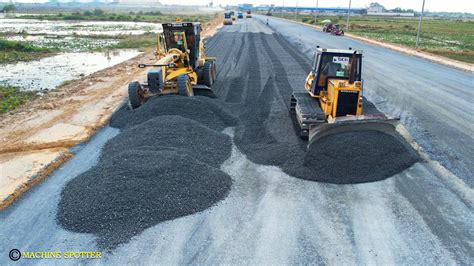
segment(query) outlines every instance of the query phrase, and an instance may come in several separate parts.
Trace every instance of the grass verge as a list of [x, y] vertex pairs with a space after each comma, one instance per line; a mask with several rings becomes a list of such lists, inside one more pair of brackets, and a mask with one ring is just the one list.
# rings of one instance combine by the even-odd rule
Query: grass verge
[[16, 87], [0, 85], [0, 114], [6, 113], [31, 100], [35, 98], [38, 95], [34, 92], [30, 91], [23, 91]]
[[0, 39], [0, 63], [12, 63], [20, 61], [28, 61], [38, 59], [45, 57], [50, 56], [56, 52], [58, 52], [55, 49], [40, 47], [29, 44], [25, 42], [5, 40], [6, 39]]

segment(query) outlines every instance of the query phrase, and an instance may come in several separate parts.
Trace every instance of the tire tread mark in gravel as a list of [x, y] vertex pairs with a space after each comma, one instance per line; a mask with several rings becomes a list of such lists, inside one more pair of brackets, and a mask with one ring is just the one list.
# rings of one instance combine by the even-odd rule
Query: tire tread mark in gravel
[[240, 60], [243, 58], [242, 53], [244, 47], [246, 43], [246, 41], [247, 35], [243, 35], [243, 37], [241, 39], [241, 44], [237, 52], [237, 60], [235, 64], [236, 66], [239, 65]]
[[270, 133], [267, 127], [266, 122], [270, 114], [272, 104], [275, 97], [275, 84], [273, 77], [270, 76], [267, 81], [262, 91], [259, 95], [255, 103], [256, 104], [249, 105], [242, 117], [242, 127], [239, 129], [244, 129], [241, 133], [243, 134], [236, 138], [236, 143], [242, 144], [255, 143], [274, 143], [275, 139]]
[[276, 87], [277, 87], [281, 95], [284, 100], [284, 104], [286, 105], [287, 109], [289, 109], [290, 100], [292, 92], [292, 87], [288, 79], [287, 74], [283, 65], [280, 61], [277, 56], [268, 43], [267, 39], [263, 35], [262, 42], [265, 49], [269, 55], [274, 70]]
[[302, 55], [299, 51], [296, 50], [294, 46], [289, 43], [288, 42], [281, 34], [275, 34], [276, 39], [279, 44], [292, 56], [306, 73], [309, 73], [311, 70], [311, 65], [310, 60]]
[[260, 65], [258, 56], [258, 52], [255, 43], [255, 38], [256, 34], [250, 34], [249, 41], [249, 46], [248, 53], [249, 63], [247, 69], [249, 73], [247, 83], [247, 93], [245, 101], [246, 105], [252, 105], [256, 103], [256, 100], [260, 92], [261, 88], [261, 78]]
[[[240, 46], [237, 52], [234, 67], [241, 70], [241, 74], [236, 77], [232, 78], [230, 82], [230, 86], [225, 100], [227, 102], [237, 103], [241, 102], [243, 97], [244, 89], [248, 89], [248, 86], [244, 88], [245, 82], [245, 76], [246, 78], [250, 70], [246, 66], [245, 62], [248, 62], [248, 60], [251, 59], [248, 53], [245, 57], [242, 54], [242, 52], [246, 42], [246, 35], [242, 35]], [[245, 58], [244, 63], [241, 67], [239, 64], [242, 58]]]

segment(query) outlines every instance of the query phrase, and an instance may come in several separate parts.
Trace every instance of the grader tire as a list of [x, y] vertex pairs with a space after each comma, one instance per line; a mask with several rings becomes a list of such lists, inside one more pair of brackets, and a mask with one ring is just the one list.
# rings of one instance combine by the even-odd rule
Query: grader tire
[[188, 76], [189, 75], [184, 74], [177, 77], [177, 84], [178, 94], [184, 96], [189, 96], [187, 97], [194, 96], [192, 85]]
[[216, 63], [214, 60], [212, 63], [212, 74], [213, 82], [214, 84], [217, 78], [217, 70]]
[[129, 101], [132, 108], [133, 109], [135, 109], [141, 106], [142, 105], [144, 100], [140, 93], [141, 88], [142, 88], [140, 83], [136, 81], [129, 83], [128, 89]]
[[202, 84], [207, 85], [205, 86], [211, 87], [213, 83], [213, 65], [211, 61], [206, 61], [203, 67], [203, 73]]

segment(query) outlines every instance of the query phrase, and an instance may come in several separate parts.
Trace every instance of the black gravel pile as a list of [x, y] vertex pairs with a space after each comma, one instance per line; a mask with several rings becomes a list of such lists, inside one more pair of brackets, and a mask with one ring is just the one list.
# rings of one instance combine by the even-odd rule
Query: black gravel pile
[[169, 150], [157, 151], [148, 151], [128, 150], [120, 153], [100, 163], [100, 165], [70, 181], [62, 192], [62, 198], [60, 202], [57, 217], [58, 222], [66, 229], [77, 232], [95, 234], [98, 238], [98, 243], [101, 248], [112, 249], [118, 245], [127, 242], [131, 237], [160, 222], [181, 217], [205, 210], [226, 197], [231, 187], [232, 182], [230, 177], [218, 169], [203, 163], [193, 157], [182, 153]]
[[230, 190], [232, 182], [230, 177], [219, 169], [220, 165], [230, 156], [232, 143], [229, 136], [209, 128], [196, 121], [179, 116], [160, 115], [135, 126], [124, 128], [121, 133], [107, 143], [103, 149], [99, 162], [95, 167], [70, 181], [62, 192], [57, 215], [58, 224], [71, 231], [96, 234], [99, 247], [109, 250], [128, 241], [131, 237], [160, 222], [177, 218], [205, 210], [225, 198]]
[[166, 95], [149, 98], [145, 104], [139, 108], [130, 111], [125, 105], [115, 113], [111, 118], [110, 125], [119, 129], [128, 128], [134, 126], [161, 115], [177, 115], [194, 120], [210, 128], [220, 131], [226, 127], [232, 126], [236, 124], [236, 119], [230, 115], [223, 109], [216, 104], [214, 99], [199, 96], [193, 97], [186, 97], [175, 95]]
[[112, 154], [116, 154], [123, 151], [130, 150], [146, 150], [151, 151], [166, 148], [171, 148], [186, 154], [214, 167], [219, 167], [230, 155], [232, 144], [230, 138], [226, 135], [211, 129], [193, 120], [177, 116], [168, 116], [166, 115], [153, 118], [143, 123], [125, 130], [106, 144], [102, 154], [102, 158], [108, 158]]
[[306, 154], [304, 161], [304, 166], [310, 170], [317, 172], [317, 176], [310, 173], [303, 174], [302, 177], [307, 179], [337, 183], [361, 183], [371, 181], [378, 181], [394, 175], [406, 169], [415, 163], [418, 159], [417, 155], [401, 138], [378, 131], [372, 131], [368, 130], [342, 133], [323, 137], [310, 145]]

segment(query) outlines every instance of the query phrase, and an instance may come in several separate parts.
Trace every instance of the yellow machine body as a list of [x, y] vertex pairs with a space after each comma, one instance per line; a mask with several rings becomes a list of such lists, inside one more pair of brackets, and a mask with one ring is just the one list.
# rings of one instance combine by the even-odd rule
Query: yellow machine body
[[305, 92], [294, 92], [291, 98], [290, 111], [295, 114], [300, 130], [299, 135], [304, 138], [309, 138], [309, 144], [325, 135], [358, 130], [377, 130], [390, 134], [394, 132], [399, 119], [388, 117], [376, 109], [374, 105], [363, 99], [362, 62], [362, 51], [334, 49], [325, 49], [317, 47], [311, 71], [305, 79]]
[[[328, 80], [327, 91], [320, 91], [318, 95], [313, 94], [311, 90], [311, 85], [315, 77], [312, 71], [306, 78], [305, 88], [311, 97], [317, 99], [322, 110], [326, 116], [326, 119], [329, 121], [337, 117], [337, 109], [339, 96], [340, 92], [349, 93], [353, 93], [358, 95], [362, 95], [363, 90], [361, 81], [356, 81], [350, 84], [347, 80], [339, 79], [332, 79]], [[358, 116], [363, 115], [363, 104], [362, 97], [358, 97], [357, 107], [356, 112], [354, 115]]]
[[129, 84], [129, 97], [132, 108], [137, 108], [144, 102], [146, 98], [156, 95], [171, 94], [178, 94], [186, 96], [193, 96], [197, 91], [202, 95], [212, 95], [211, 86], [215, 80], [217, 75], [215, 63], [215, 58], [206, 56], [204, 45], [200, 37], [201, 26], [199, 22], [189, 23], [177, 19], [176, 23], [163, 23], [163, 33], [159, 34], [157, 40], [157, 55], [158, 61], [153, 65], [140, 64], [139, 67], [154, 67], [148, 72], [146, 84], [135, 81]]

